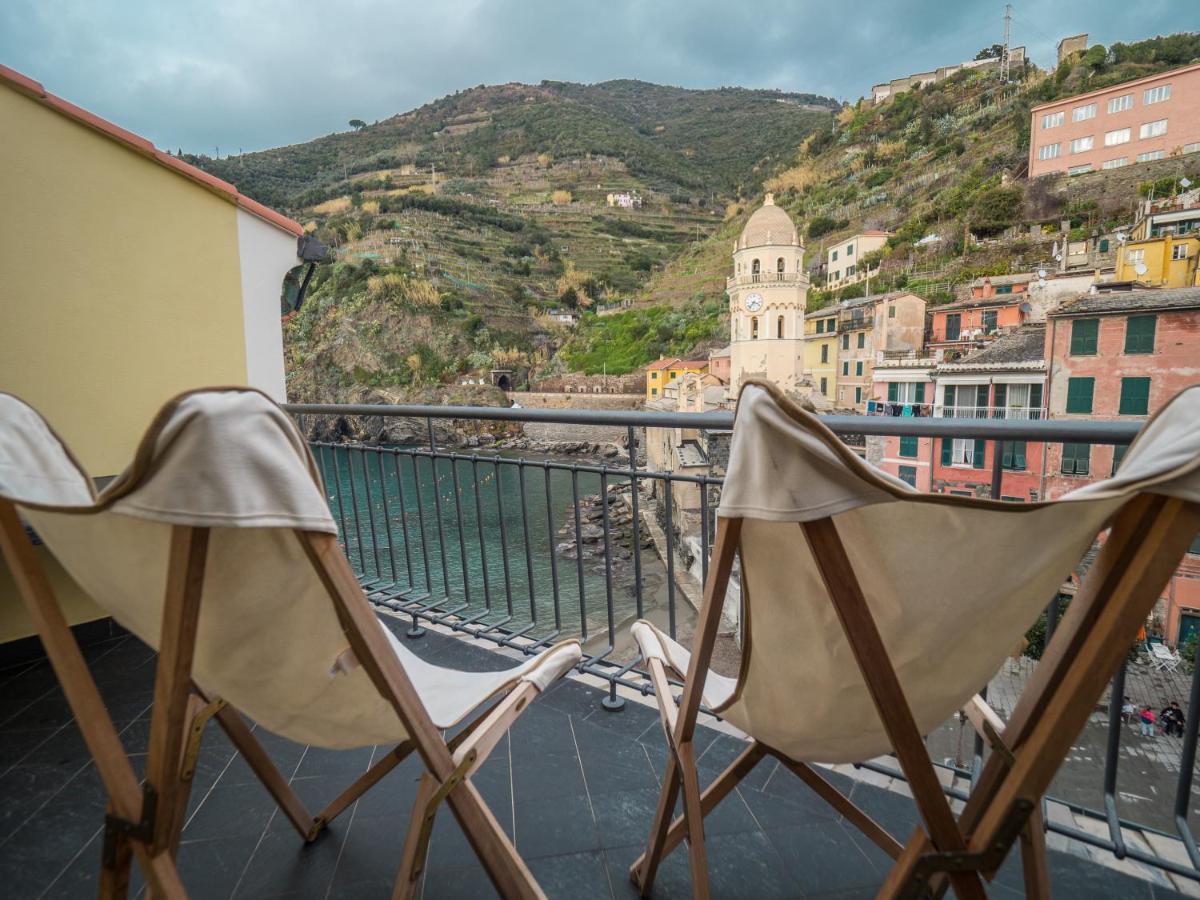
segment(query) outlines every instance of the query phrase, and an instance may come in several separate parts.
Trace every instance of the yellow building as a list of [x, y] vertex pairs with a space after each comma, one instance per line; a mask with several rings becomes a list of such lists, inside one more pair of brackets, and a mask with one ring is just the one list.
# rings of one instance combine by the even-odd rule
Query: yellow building
[[664, 357], [647, 366], [646, 381], [646, 400], [652, 400], [662, 398], [667, 384], [684, 374], [702, 374], [707, 373], [709, 364], [707, 360], [688, 360]]
[[1131, 240], [1121, 247], [1118, 253], [1115, 277], [1115, 281], [1135, 281], [1154, 288], [1172, 288], [1200, 286], [1200, 274], [1197, 263], [1200, 258], [1200, 231], [1188, 234], [1164, 234], [1139, 240]]
[[804, 356], [804, 370], [812, 379], [814, 386], [831, 402], [836, 396], [838, 372], [838, 352], [837, 331], [838, 307], [832, 307], [811, 312], [805, 315]]
[[[160, 405], [176, 393], [199, 386], [249, 384], [280, 400], [286, 400], [280, 312], [284, 276], [300, 263], [302, 229], [297, 223], [239, 194], [234, 187], [157, 149], [148, 141], [47, 92], [38, 82], [0, 65], [0, 170], [3, 180], [0, 237], [0, 389], [19, 396], [41, 411], [94, 477], [115, 476], [132, 458], [136, 443]], [[0, 563], [0, 642], [33, 633], [4, 567]], [[98, 617], [99, 612], [78, 591], [63, 597], [73, 623]], [[63, 572], [47, 560], [55, 586], [67, 583]]]

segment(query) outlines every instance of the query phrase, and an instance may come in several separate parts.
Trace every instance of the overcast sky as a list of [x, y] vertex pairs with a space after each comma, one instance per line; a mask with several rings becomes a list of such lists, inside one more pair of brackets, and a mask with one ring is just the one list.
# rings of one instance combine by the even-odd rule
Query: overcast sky
[[[962, 0], [823, 2], [796, 0], [397, 0], [4, 0], [0, 4], [0, 62], [42, 82], [46, 88], [168, 148], [222, 154], [294, 143], [344, 128], [351, 117], [374, 121], [474, 84], [550, 79], [589, 82], [628, 77], [695, 88], [733, 85], [813, 92], [853, 101], [874, 82], [964, 60], [1003, 36], [1003, 3]], [[1188, 27], [1182, 12], [1196, 0], [1106, 0], [1054, 4], [1014, 2], [1012, 36], [1040, 66], [1053, 64], [1055, 42], [1064, 35], [1090, 31], [1093, 42], [1131, 41]]]

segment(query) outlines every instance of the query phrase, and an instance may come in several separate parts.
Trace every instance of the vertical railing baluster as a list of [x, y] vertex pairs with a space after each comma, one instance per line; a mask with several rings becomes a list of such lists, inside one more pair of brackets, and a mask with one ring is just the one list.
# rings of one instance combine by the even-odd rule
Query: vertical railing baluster
[[[418, 515], [418, 527], [421, 537], [421, 549], [427, 598], [432, 598], [433, 592], [430, 562], [428, 552], [428, 535], [426, 530], [423, 495], [416, 452], [414, 449], [409, 455], [412, 467]], [[416, 638], [422, 636], [426, 630], [419, 625], [417, 613], [413, 611], [411, 626], [406, 633], [409, 638]]]
[[1194, 868], [1200, 870], [1200, 851], [1189, 824], [1192, 785], [1196, 758], [1197, 736], [1200, 725], [1200, 664], [1200, 652], [1191, 661], [1193, 669], [1185, 725], [1185, 730], [1174, 807], [1175, 823], [1189, 858]]
[[634, 569], [634, 589], [637, 618], [642, 618], [644, 614], [641, 549], [641, 527], [639, 509], [639, 479], [636, 443], [636, 432], [633, 426], [627, 428], [628, 462], [631, 473], [630, 480], [632, 536]]
[[556, 534], [554, 526], [552, 493], [550, 467], [547, 461], [543, 461], [544, 480], [546, 500], [546, 514], [549, 544], [549, 559], [550, 563], [554, 619], [556, 632], [562, 629], [559, 579], [557, 565], [556, 542]]
[[521, 499], [521, 509], [522, 529], [525, 557], [531, 625], [537, 623], [537, 615], [531, 543], [532, 538], [529, 526], [528, 517], [525, 471], [526, 461], [522, 456], [518, 461], [519, 488]]
[[489, 573], [485, 537], [484, 519], [479, 486], [478, 453], [473, 453], [470, 459], [473, 479], [473, 489], [477, 522], [477, 528], [483, 585], [485, 611], [490, 614], [492, 607], [489, 580]]
[[511, 619], [514, 613], [513, 596], [508, 549], [506, 521], [502, 487], [502, 468], [498, 459], [493, 463], [495, 470], [495, 476], [496, 496], [501, 546], [501, 555], [504, 578], [507, 615]]
[[[368, 449], [360, 446], [359, 450], [361, 467], [363, 475], [363, 492], [368, 514], [368, 530], [371, 537], [371, 545], [377, 584], [380, 588], [384, 587], [384, 580], [381, 567], [374, 507], [371, 495], [371, 485], [370, 468], [367, 462]], [[353, 479], [353, 468], [351, 464], [351, 476]]]
[[400, 516], [408, 585], [409, 590], [415, 589], [408, 522], [408, 510], [403, 482], [403, 477], [400, 466], [400, 452], [393, 450], [391, 455], [398, 492], [398, 499], [400, 506]]
[[664, 476], [663, 483], [665, 488], [664, 503], [666, 542], [666, 557], [668, 602], [669, 634], [671, 638], [675, 639], [677, 626], [676, 617], [676, 589], [674, 571], [674, 538], [673, 515], [673, 496], [672, 477], [668, 474]]
[[1127, 661], [1123, 660], [1110, 686], [1109, 720], [1106, 738], [1106, 750], [1103, 780], [1103, 801], [1114, 855], [1118, 859], [1124, 859], [1127, 852], [1120, 824], [1115, 798], [1119, 752], [1122, 726], [1121, 713], [1123, 703]]
[[699, 485], [701, 509], [701, 551], [702, 585], [707, 585], [709, 564], [709, 512], [708, 485], [702, 480]]
[[571, 473], [574, 528], [576, 547], [576, 563], [579, 597], [580, 620], [581, 626], [581, 640], [586, 643], [589, 633], [586, 606], [586, 594], [583, 561], [583, 549], [581, 523], [581, 514], [578, 485], [578, 471], [572, 467]]
[[430, 450], [430, 457], [432, 476], [440, 560], [443, 580], [442, 585], [443, 596], [448, 599], [450, 584], [448, 573], [447, 558], [444, 531], [443, 514], [440, 491], [440, 480], [437, 464], [437, 455], [433, 422], [431, 417], [426, 418]]
[[382, 451], [375, 449], [375, 454], [382, 505], [382, 510], [390, 569], [390, 580], [393, 588], [398, 587], [397, 566], [392, 537], [392, 531], [386, 479], [384, 470], [383, 455]]
[[449, 457], [452, 481], [455, 502], [454, 506], [460, 554], [460, 562], [465, 601], [469, 608], [471, 601], [471, 595], [468, 558], [466, 549], [460, 481], [458, 471], [458, 460], [452, 451]]
[[[611, 532], [609, 504], [608, 477], [608, 467], [603, 465], [601, 473], [600, 491], [602, 514], [605, 567], [605, 586], [607, 611], [608, 645], [609, 650], [615, 647], [615, 616], [613, 586]], [[624, 708], [625, 700], [617, 695], [617, 685], [614, 679], [609, 680], [609, 695], [602, 700], [602, 707], [613, 713]]]

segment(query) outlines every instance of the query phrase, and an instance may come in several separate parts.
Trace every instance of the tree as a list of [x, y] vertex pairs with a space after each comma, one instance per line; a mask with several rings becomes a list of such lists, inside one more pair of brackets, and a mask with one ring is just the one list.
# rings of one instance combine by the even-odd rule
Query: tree
[[975, 55], [974, 60], [980, 60], [1002, 57], [1004, 50], [1003, 45], [997, 43], [982, 49]]
[[350, 127], [357, 131], [361, 131], [367, 127], [367, 123], [360, 119], [351, 119], [348, 123]]

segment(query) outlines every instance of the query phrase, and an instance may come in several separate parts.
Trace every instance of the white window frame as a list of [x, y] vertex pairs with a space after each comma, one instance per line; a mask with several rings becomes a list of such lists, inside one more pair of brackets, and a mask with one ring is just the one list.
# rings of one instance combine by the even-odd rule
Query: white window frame
[[1093, 171], [1093, 166], [1089, 163], [1069, 167], [1067, 171], [1069, 176], [1085, 174]]
[[1102, 169], [1114, 169], [1126, 166], [1128, 163], [1127, 157], [1121, 157], [1105, 161], [1102, 164]]
[[1188, 257], [1188, 245], [1184, 243], [1172, 245], [1172, 261], [1186, 260]]
[[900, 404], [917, 404], [916, 393], [917, 385], [925, 382], [894, 382], [897, 386], [896, 397], [898, 398], [894, 402]]
[[1139, 131], [1139, 139], [1147, 139], [1161, 136], [1166, 134], [1168, 129], [1168, 120], [1164, 118], [1141, 124]]
[[1164, 85], [1160, 85], [1150, 88], [1145, 89], [1143, 96], [1143, 101], [1144, 105], [1150, 105], [1168, 100], [1171, 98], [1171, 84], [1169, 83]]
[[1182, 152], [1185, 153], [1200, 152], [1200, 141], [1183, 145]]
[[974, 458], [973, 460], [975, 440], [968, 438], [952, 438], [951, 461], [951, 467], [969, 468], [973, 468]]
[[1097, 103], [1092, 103], [1081, 106], [1072, 109], [1072, 122], [1085, 121], [1096, 117], [1097, 111]]
[[1061, 110], [1056, 112], [1043, 115], [1041, 126], [1043, 130], [1054, 128], [1063, 125], [1065, 121], [1065, 111]]
[[1115, 146], [1127, 143], [1131, 141], [1131, 128], [1126, 127], [1106, 132], [1104, 138], [1104, 147]]
[[1126, 262], [1130, 264], [1143, 263], [1145, 256], [1145, 248], [1132, 248], [1127, 251]]
[[1158, 149], [1160, 150], [1146, 151], [1138, 154], [1136, 158], [1136, 162], [1144, 162], [1157, 160], [1165, 157], [1165, 151]]
[[1133, 109], [1133, 96], [1131, 92], [1117, 97], [1110, 98], [1107, 107], [1107, 112], [1111, 114]]
[[1039, 160], [1043, 161], [1058, 158], [1060, 154], [1061, 143], [1054, 143], [1052, 144], [1044, 144], [1039, 147]]
[[1094, 149], [1094, 136], [1088, 135], [1071, 140], [1069, 147], [1069, 153], [1073, 155], [1079, 153], [1088, 152]]

